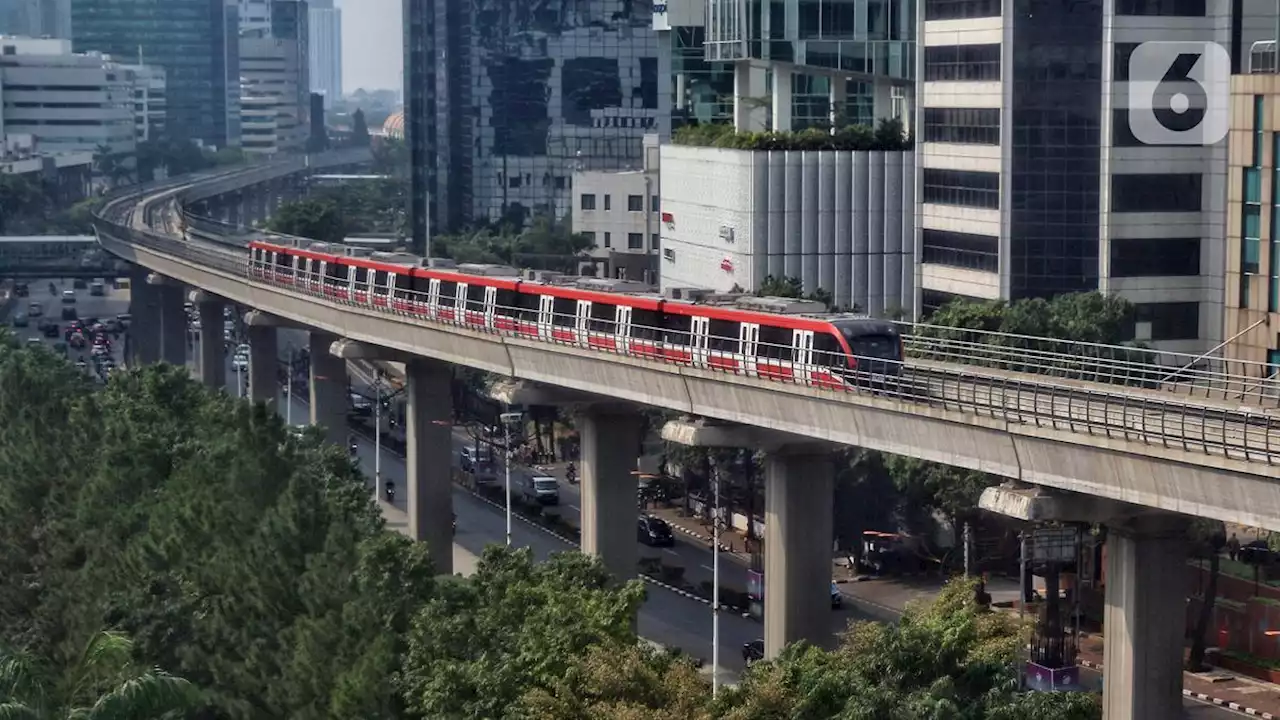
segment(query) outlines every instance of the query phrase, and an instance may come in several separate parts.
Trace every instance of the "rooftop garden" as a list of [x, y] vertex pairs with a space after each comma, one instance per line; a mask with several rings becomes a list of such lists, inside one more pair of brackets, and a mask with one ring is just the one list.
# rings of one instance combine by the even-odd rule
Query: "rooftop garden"
[[867, 125], [851, 125], [832, 130], [813, 128], [797, 131], [739, 132], [730, 124], [712, 124], [680, 127], [673, 133], [673, 142], [678, 145], [761, 151], [814, 151], [827, 150], [850, 151], [900, 151], [912, 149], [913, 141], [899, 120], [884, 119], [874, 128]]

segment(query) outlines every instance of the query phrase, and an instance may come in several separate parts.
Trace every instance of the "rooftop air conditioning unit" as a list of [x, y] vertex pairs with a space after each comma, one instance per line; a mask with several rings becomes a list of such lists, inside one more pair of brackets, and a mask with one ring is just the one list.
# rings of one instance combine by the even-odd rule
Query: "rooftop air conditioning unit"
[[456, 268], [457, 264], [454, 260], [446, 258], [424, 258], [425, 267], [436, 269], [452, 269]]
[[525, 281], [551, 284], [557, 282], [563, 275], [563, 273], [555, 271], [527, 269], [524, 274]]
[[371, 257], [373, 253], [372, 249], [364, 247], [352, 246], [348, 246], [344, 248], [344, 254], [349, 257], [366, 258]]
[[670, 299], [697, 302], [710, 295], [713, 291], [703, 288], [687, 288], [675, 287], [666, 289], [664, 294]]

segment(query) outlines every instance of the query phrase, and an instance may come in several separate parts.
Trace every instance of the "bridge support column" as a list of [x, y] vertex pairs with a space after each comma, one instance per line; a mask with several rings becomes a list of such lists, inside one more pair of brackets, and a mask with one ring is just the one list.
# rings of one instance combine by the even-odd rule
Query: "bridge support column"
[[348, 433], [347, 414], [349, 403], [348, 383], [345, 360], [331, 354], [330, 349], [337, 337], [319, 332], [311, 332], [309, 338], [310, 376], [309, 380], [311, 423], [325, 428], [327, 441], [345, 447]]
[[135, 366], [154, 364], [159, 362], [161, 357], [161, 347], [160, 288], [148, 283], [149, 271], [140, 266], [133, 266], [130, 277], [130, 312], [132, 317], [127, 336], [129, 363]]
[[278, 333], [276, 327], [261, 325], [246, 325], [249, 348], [249, 396], [253, 402], [262, 402], [274, 405], [278, 395], [279, 387], [277, 368], [279, 355], [278, 344]]
[[789, 454], [782, 452], [768, 456], [765, 471], [765, 555], [766, 601], [764, 605], [764, 637], [766, 658], [775, 658], [787, 644], [802, 640], [825, 647], [830, 636], [830, 585], [832, 574], [832, 514], [834, 475], [830, 453]]
[[1182, 675], [1186, 602], [1185, 572], [1188, 549], [1187, 519], [1178, 515], [1140, 517], [1123, 524], [1108, 526], [1104, 626], [1105, 635], [1104, 658], [1105, 676], [1103, 713], [1108, 720], [1137, 720], [1182, 716]]
[[226, 389], [226, 356], [223, 339], [224, 311], [225, 303], [219, 299], [204, 299], [196, 303], [200, 325], [199, 373], [202, 381], [206, 386], [216, 389]]
[[241, 225], [242, 219], [242, 213], [243, 193], [237, 192], [230, 195], [227, 200], [228, 206], [228, 218], [227, 222], [233, 226], [237, 226]]
[[642, 420], [639, 413], [587, 409], [579, 417], [578, 423], [581, 439], [581, 547], [583, 552], [600, 558], [609, 571], [620, 584], [636, 576], [639, 553], [635, 532], [635, 520], [637, 513], [638, 477], [635, 473]]
[[259, 185], [254, 188], [252, 199], [252, 204], [253, 210], [250, 217], [251, 223], [255, 225], [264, 226], [268, 220], [267, 201], [268, 187], [264, 185]]
[[187, 355], [188, 321], [184, 306], [185, 294], [182, 286], [166, 280], [156, 288], [159, 296], [159, 312], [161, 340], [161, 359], [165, 362], [180, 367], [185, 366]]
[[440, 574], [452, 574], [452, 527], [453, 515], [452, 492], [452, 402], [451, 373], [447, 364], [423, 359], [411, 359], [406, 364], [406, 381], [405, 386], [407, 423], [406, 494], [409, 530], [414, 540], [425, 541], [436, 572]]

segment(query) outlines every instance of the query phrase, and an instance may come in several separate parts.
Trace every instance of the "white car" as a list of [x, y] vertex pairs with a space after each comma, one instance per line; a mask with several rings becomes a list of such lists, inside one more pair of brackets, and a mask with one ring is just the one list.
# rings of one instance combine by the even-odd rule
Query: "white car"
[[243, 355], [247, 358], [250, 352], [250, 345], [241, 343], [237, 346], [235, 352], [237, 356]]
[[238, 354], [234, 356], [232, 363], [233, 369], [237, 371], [242, 371], [247, 370], [249, 363], [249, 359], [247, 355], [242, 354]]

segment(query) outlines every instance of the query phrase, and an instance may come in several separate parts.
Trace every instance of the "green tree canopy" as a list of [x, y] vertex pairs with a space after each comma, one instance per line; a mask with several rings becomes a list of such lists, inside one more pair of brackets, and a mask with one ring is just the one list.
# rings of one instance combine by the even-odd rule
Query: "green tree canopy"
[[357, 109], [352, 116], [352, 132], [351, 145], [357, 147], [367, 147], [370, 143], [370, 136], [364, 111], [361, 109]]
[[269, 220], [267, 224], [269, 229], [282, 233], [311, 239], [322, 242], [337, 243], [342, 242], [347, 234], [347, 222], [338, 203], [330, 198], [309, 198], [283, 204]]

